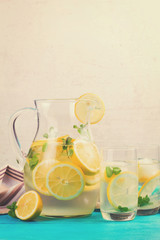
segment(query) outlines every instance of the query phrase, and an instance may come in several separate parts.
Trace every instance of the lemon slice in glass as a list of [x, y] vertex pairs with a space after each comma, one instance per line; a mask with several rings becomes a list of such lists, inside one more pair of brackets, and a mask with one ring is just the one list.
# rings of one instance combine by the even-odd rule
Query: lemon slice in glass
[[69, 200], [73, 199], [77, 197], [83, 192], [84, 186], [85, 186], [83, 173], [81, 169], [73, 164], [67, 162], [65, 163], [57, 164], [53, 166], [50, 170], [47, 175], [47, 187], [51, 195], [60, 200]]
[[138, 197], [139, 196], [145, 197], [146, 195], [150, 196], [156, 188], [156, 187], [160, 185], [160, 172], [158, 172], [158, 173], [150, 178], [143, 184], [138, 193]]
[[120, 206], [122, 207], [126, 207], [130, 210], [136, 208], [138, 199], [138, 178], [134, 173], [128, 172], [124, 172], [122, 173], [121, 173], [112, 179], [109, 183], [107, 189], [107, 195], [109, 203], [116, 209]]
[[72, 161], [76, 164], [83, 170], [84, 174], [89, 175], [93, 175], [97, 173], [99, 171], [100, 167], [100, 155], [96, 145], [92, 142], [89, 142], [81, 139], [79, 140], [74, 141], [73, 150], [74, 150], [72, 158]]
[[17, 205], [17, 209], [15, 211], [16, 216], [20, 219], [23, 220], [30, 220], [35, 218], [40, 215], [40, 214], [42, 210], [43, 204], [41, 199], [38, 193], [34, 191], [29, 191], [25, 193], [19, 198], [19, 199], [16, 204]]
[[59, 162], [55, 160], [45, 160], [47, 161], [43, 161], [38, 164], [34, 169], [32, 173], [32, 181], [34, 186], [36, 190], [40, 192], [42, 194], [47, 195], [51, 195], [48, 190], [46, 186], [46, 177], [48, 172], [56, 162]]
[[103, 117], [105, 112], [105, 107], [103, 102], [101, 98], [95, 94], [90, 93], [86, 93], [78, 98], [76, 103], [75, 104], [75, 114], [77, 118], [80, 122], [85, 123], [90, 122], [91, 124], [95, 124], [99, 122]]

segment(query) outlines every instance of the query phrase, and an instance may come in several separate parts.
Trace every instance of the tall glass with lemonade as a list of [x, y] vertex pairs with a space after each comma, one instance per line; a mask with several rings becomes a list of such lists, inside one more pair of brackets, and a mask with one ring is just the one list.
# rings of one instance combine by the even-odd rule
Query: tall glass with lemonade
[[92, 213], [95, 208], [99, 192], [100, 166], [100, 155], [99, 150], [93, 140], [91, 129], [90, 125], [100, 121], [104, 114], [104, 105], [101, 99], [94, 94], [85, 94], [77, 99], [35, 100], [36, 109], [30, 109], [36, 111], [38, 123], [37, 132], [28, 153], [25, 158], [15, 131], [15, 122], [20, 113], [19, 111], [12, 116], [11, 121], [11, 134], [15, 136], [14, 141], [14, 145], [21, 155], [21, 164], [24, 165], [24, 177], [25, 189], [26, 191], [33, 190], [37, 191], [41, 197], [43, 202], [42, 216], [67, 217], [88, 215]]
[[157, 145], [152, 145], [144, 146], [141, 145], [137, 147], [138, 167], [138, 175], [139, 181], [138, 190], [139, 188], [138, 197], [138, 215], [152, 215], [158, 213], [160, 206], [160, 168], [159, 153], [159, 149]]
[[102, 215], [105, 220], [112, 221], [125, 221], [132, 220], [135, 218], [137, 210], [138, 194], [138, 183], [137, 168], [136, 153], [134, 148], [104, 148], [104, 158], [101, 164], [101, 169], [100, 192], [100, 207]]

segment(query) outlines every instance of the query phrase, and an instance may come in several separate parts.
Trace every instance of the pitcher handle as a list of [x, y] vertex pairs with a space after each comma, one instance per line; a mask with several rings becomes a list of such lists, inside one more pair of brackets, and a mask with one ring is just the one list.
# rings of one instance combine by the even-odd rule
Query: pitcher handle
[[35, 108], [28, 107], [21, 109], [15, 112], [11, 117], [9, 121], [9, 136], [10, 142], [14, 151], [16, 154], [16, 160], [19, 165], [19, 166], [21, 169], [22, 170], [24, 166], [25, 160], [25, 158], [27, 155], [23, 150], [19, 141], [16, 131], [16, 121], [21, 114], [23, 114], [24, 111], [32, 110], [33, 111], [37, 111], [37, 109]]

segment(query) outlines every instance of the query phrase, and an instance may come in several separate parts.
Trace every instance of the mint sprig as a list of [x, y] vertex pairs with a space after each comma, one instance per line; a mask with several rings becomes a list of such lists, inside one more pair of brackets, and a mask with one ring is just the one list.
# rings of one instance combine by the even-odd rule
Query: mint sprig
[[10, 209], [8, 213], [8, 215], [14, 218], [17, 218], [17, 215], [16, 217], [15, 211], [17, 208], [16, 202], [11, 203], [13, 204], [7, 206], [8, 209]]
[[48, 133], [44, 133], [43, 136], [43, 137], [47, 139], [54, 136], [54, 134], [55, 130], [53, 126], [52, 125], [49, 129]]
[[145, 197], [139, 196], [138, 199], [138, 206], [141, 207], [146, 205], [151, 204], [150, 199], [147, 194]]
[[36, 153], [31, 147], [27, 156], [29, 161], [30, 170], [31, 169], [32, 171], [37, 164], [38, 164], [39, 160], [38, 156], [39, 154], [40, 153]]
[[80, 124], [80, 127], [76, 126], [78, 125], [73, 125], [73, 128], [77, 129], [78, 133], [81, 134], [82, 134], [83, 129], [89, 124], [87, 123], [85, 124]]
[[65, 138], [67, 139], [62, 138], [63, 143], [62, 148], [62, 152], [65, 151], [66, 151], [68, 157], [71, 157], [72, 156], [74, 152], [72, 148], [71, 148], [73, 144], [72, 142], [72, 138], [70, 137]]
[[37, 155], [39, 154], [35, 154], [30, 160], [29, 158], [29, 165], [31, 170], [33, 170], [38, 163], [39, 161]]
[[121, 212], [125, 212], [129, 211], [128, 207], [126, 207], [118, 206], [118, 210]]
[[113, 174], [118, 175], [121, 171], [122, 170], [118, 167], [112, 167], [114, 168], [110, 167], [106, 167], [106, 176], [109, 178], [111, 178]]

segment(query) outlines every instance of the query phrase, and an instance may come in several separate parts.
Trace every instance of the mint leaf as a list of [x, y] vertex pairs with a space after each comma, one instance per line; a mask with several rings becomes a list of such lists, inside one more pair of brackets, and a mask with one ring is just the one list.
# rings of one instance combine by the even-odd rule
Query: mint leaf
[[80, 129], [77, 130], [80, 135], [82, 133], [82, 129], [78, 128]]
[[138, 199], [138, 206], [141, 207], [149, 204], [150, 203], [150, 199], [147, 194], [145, 197], [139, 196]]
[[128, 207], [126, 207], [118, 206], [118, 210], [121, 212], [125, 212], [129, 211]]
[[42, 148], [42, 152], [45, 152], [47, 148], [48, 144], [47, 142], [43, 144]]
[[72, 150], [74, 149], [69, 149], [68, 151], [68, 155], [69, 157], [72, 156], [74, 151]]
[[32, 171], [38, 163], [39, 161], [36, 159], [30, 159], [29, 164], [29, 165], [31, 169]]
[[48, 134], [46, 133], [42, 135], [44, 136], [43, 137], [47, 139], [48, 139]]
[[32, 148], [30, 148], [28, 153], [27, 156], [28, 158], [32, 158], [34, 151], [33, 152]]
[[113, 167], [113, 172], [116, 176], [117, 175], [121, 172], [121, 169], [118, 167]]
[[20, 163], [18, 159], [16, 159], [16, 162], [19, 164]]
[[113, 171], [110, 167], [106, 167], [106, 174], [109, 179], [113, 174]]
[[72, 139], [71, 137], [67, 137], [66, 141], [66, 145], [72, 145], [72, 141], [71, 143]]
[[39, 160], [37, 155], [40, 155], [37, 153], [33, 153], [35, 154], [31, 157], [33, 158], [29, 158], [29, 165], [31, 170], [33, 170], [36, 165], [38, 164]]
[[66, 145], [62, 147], [64, 149], [62, 150], [67, 150], [68, 147]]
[[14, 218], [16, 218], [16, 216], [15, 211], [17, 207], [16, 202], [11, 203], [13, 204], [7, 206], [8, 210], [9, 208], [10, 210], [8, 213], [8, 215]]

